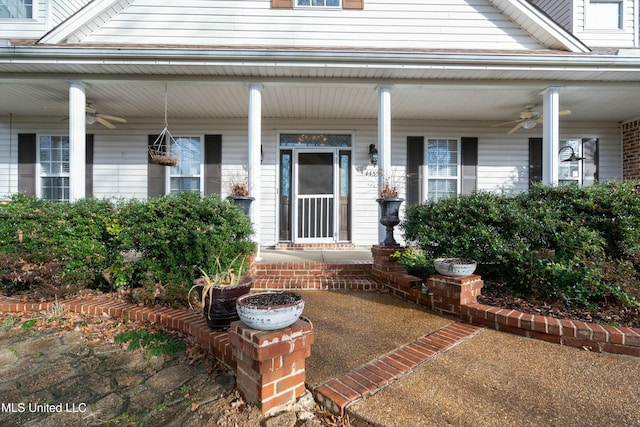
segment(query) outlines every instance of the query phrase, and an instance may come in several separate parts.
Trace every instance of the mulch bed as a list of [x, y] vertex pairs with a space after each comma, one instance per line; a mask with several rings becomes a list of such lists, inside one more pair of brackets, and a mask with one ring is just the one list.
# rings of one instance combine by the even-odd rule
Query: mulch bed
[[640, 307], [628, 307], [616, 300], [602, 301], [597, 309], [591, 310], [557, 299], [530, 296], [524, 297], [514, 295], [505, 290], [501, 284], [493, 282], [485, 281], [481, 296], [477, 298], [478, 303], [522, 312], [528, 314], [540, 315], [563, 319], [577, 320], [596, 323], [603, 325], [622, 326], [640, 328]]

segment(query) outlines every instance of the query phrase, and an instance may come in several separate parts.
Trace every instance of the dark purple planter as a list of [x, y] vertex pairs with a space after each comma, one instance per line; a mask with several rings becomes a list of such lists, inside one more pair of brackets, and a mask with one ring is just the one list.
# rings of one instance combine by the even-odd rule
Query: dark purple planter
[[399, 224], [399, 210], [404, 199], [398, 198], [381, 198], [376, 200], [378, 201], [380, 208], [380, 223], [386, 227], [386, 235], [382, 246], [399, 246], [393, 235], [393, 230], [395, 226]]
[[245, 276], [241, 279], [241, 283], [235, 286], [213, 288], [212, 295], [212, 302], [210, 303], [208, 295], [205, 295], [205, 303], [203, 309], [205, 319], [209, 327], [214, 330], [225, 330], [229, 328], [231, 322], [239, 320], [236, 308], [236, 302], [237, 298], [248, 293], [253, 283], [252, 277]]
[[244, 214], [248, 216], [250, 211], [251, 202], [256, 199], [254, 197], [246, 196], [228, 196], [226, 200], [229, 200], [241, 209]]

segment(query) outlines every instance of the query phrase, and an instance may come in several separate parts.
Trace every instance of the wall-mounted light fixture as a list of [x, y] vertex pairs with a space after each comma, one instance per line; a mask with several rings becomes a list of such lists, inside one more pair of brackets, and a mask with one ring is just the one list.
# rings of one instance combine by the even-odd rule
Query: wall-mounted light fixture
[[565, 162], [567, 162], [580, 161], [585, 159], [586, 158], [577, 156], [572, 146], [567, 145], [562, 147], [561, 147], [559, 151], [559, 155], [561, 154], [563, 150], [567, 149], [571, 150], [571, 153], [569, 157], [563, 160], [560, 161]]
[[378, 151], [374, 144], [370, 144], [369, 147], [369, 159], [371, 164], [375, 166], [377, 165], [378, 161]]

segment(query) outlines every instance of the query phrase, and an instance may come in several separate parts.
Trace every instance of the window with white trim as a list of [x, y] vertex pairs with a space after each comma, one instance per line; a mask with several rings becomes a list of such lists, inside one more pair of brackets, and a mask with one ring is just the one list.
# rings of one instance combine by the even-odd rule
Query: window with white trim
[[316, 7], [337, 8], [341, 8], [341, 0], [296, 0], [295, 4], [297, 8], [298, 7]]
[[436, 200], [457, 194], [460, 186], [459, 182], [460, 170], [460, 149], [459, 140], [455, 139], [427, 139], [427, 143], [425, 148], [426, 152], [425, 172], [426, 183], [425, 187], [427, 191], [426, 198], [432, 200]]
[[558, 181], [559, 185], [563, 185], [576, 184], [581, 185], [583, 184], [582, 179], [582, 161], [577, 160], [571, 161], [567, 161], [573, 153], [578, 158], [582, 157], [582, 140], [565, 140], [560, 142], [560, 146], [558, 168]]
[[0, 19], [31, 19], [33, 16], [33, 0], [0, 0]]
[[623, 1], [619, 0], [605, 0], [589, 0], [585, 18], [587, 30], [617, 30], [623, 28]]
[[201, 192], [203, 187], [202, 179], [203, 175], [202, 169], [203, 149], [200, 137], [179, 136], [181, 137], [175, 137], [170, 146], [170, 157], [174, 157], [178, 158], [178, 165], [170, 167], [167, 176], [168, 183], [167, 186], [169, 193], [176, 193], [184, 191], [188, 191]]
[[40, 184], [40, 189], [39, 194], [42, 199], [53, 201], [69, 201], [70, 197], [70, 170], [69, 165], [70, 153], [69, 136], [40, 136], [39, 143], [38, 157]]

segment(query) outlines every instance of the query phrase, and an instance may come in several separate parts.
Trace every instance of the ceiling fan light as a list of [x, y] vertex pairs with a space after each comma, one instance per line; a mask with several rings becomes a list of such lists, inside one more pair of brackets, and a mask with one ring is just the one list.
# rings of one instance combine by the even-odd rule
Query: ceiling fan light
[[537, 124], [537, 120], [532, 118], [530, 118], [522, 122], [522, 127], [525, 129], [530, 129], [534, 128]]
[[90, 114], [86, 114], [86, 123], [90, 125], [95, 123], [96, 121], [96, 117]]

